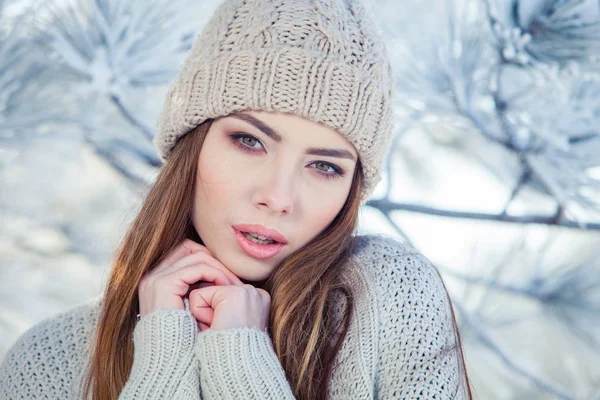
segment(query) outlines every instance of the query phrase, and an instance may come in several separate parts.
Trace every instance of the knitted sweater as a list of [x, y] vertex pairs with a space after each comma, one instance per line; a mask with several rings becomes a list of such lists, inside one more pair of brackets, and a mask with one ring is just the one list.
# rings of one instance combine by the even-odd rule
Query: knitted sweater
[[[441, 352], [456, 345], [449, 302], [440, 278], [430, 261], [413, 248], [388, 237], [377, 235], [359, 236], [358, 244], [345, 272], [355, 296], [355, 312], [341, 349], [335, 361], [329, 388], [330, 399], [465, 399], [464, 378], [460, 375], [458, 351]], [[252, 327], [199, 332], [187, 300], [183, 310], [157, 310], [144, 316], [137, 322], [133, 333], [134, 355], [131, 373], [118, 399], [294, 399], [292, 389], [279, 362], [267, 332]], [[101, 298], [97, 298], [36, 324], [22, 335], [9, 350], [0, 367], [0, 399], [80, 399]]]

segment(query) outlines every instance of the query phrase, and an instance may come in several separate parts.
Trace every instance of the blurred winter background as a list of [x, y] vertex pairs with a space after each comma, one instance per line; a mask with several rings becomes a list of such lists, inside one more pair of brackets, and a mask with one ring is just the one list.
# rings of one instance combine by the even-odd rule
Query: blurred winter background
[[[600, 86], [600, 3], [596, 0], [365, 0], [380, 22], [396, 72], [397, 108], [396, 134], [385, 178], [361, 214], [361, 233], [379, 233], [412, 243], [436, 264], [444, 278], [456, 310], [471, 380], [478, 399], [600, 399]], [[19, 335], [38, 322], [100, 294], [110, 266], [111, 256], [160, 166], [151, 142], [167, 88], [200, 29], [219, 2], [214, 0], [0, 0], [0, 338], [0, 360]]]

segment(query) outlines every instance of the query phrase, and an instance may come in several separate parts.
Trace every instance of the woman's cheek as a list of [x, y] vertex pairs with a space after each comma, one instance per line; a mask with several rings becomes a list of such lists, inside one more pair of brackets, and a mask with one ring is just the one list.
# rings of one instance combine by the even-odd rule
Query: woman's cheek
[[214, 157], [216, 158], [208, 158], [205, 162], [199, 165], [200, 170], [205, 181], [210, 182], [217, 183], [221, 183], [226, 182], [228, 178], [236, 173], [239, 169], [238, 165], [228, 160], [221, 158]]
[[312, 231], [317, 233], [323, 230], [335, 217], [339, 211], [341, 207], [337, 202], [329, 202], [325, 203], [325, 199], [324, 196], [316, 196], [311, 197], [316, 200], [314, 204], [309, 208], [312, 210], [318, 210], [318, 212], [313, 212], [311, 215], [311, 224], [313, 227]]

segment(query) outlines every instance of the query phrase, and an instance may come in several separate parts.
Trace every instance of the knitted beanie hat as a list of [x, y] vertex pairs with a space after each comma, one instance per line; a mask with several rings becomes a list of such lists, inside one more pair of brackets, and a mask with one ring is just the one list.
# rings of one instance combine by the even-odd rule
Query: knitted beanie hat
[[381, 178], [381, 171], [392, 138], [392, 103], [394, 94], [392, 70], [379, 29], [360, 0], [225, 0], [216, 10], [196, 39], [175, 80], [170, 86], [164, 108], [158, 120], [158, 132], [153, 142], [162, 160], [167, 160], [179, 138], [207, 119], [226, 115], [234, 111], [259, 110], [295, 114], [323, 124], [343, 134], [355, 147], [362, 163], [364, 177], [360, 204], [366, 201]]

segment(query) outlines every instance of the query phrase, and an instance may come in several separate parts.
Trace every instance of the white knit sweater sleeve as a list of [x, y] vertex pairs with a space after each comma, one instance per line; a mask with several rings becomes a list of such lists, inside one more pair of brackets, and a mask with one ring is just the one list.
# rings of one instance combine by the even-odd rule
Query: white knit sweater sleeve
[[454, 320], [451, 313], [451, 304], [437, 270], [427, 258], [413, 248], [389, 238], [375, 242], [380, 246], [386, 247], [373, 252], [380, 255], [381, 259], [377, 264], [377, 285], [376, 289], [379, 307], [379, 338], [380, 356], [378, 362], [378, 378], [376, 384], [377, 399], [400, 399], [411, 400], [438, 399], [442, 400], [453, 399], [461, 400], [465, 398], [465, 394], [459, 361], [460, 353], [454, 331]]
[[77, 306], [70, 310], [45, 319], [35, 324], [23, 333], [8, 350], [0, 366], [0, 399], [64, 399], [77, 398], [75, 392], [80, 380], [80, 374], [84, 368], [84, 360], [89, 352], [89, 338], [91, 334], [91, 321], [95, 321], [95, 316], [88, 306]]
[[[83, 383], [88, 364], [93, 334], [97, 319], [97, 307], [79, 306], [38, 323], [24, 333], [8, 351], [0, 366], [0, 399], [83, 399]], [[133, 365], [125, 386], [118, 398], [122, 400], [143, 399], [159, 399], [196, 400], [200, 399], [198, 364], [193, 351], [197, 330], [196, 320], [191, 313], [186, 298], [186, 310], [158, 310], [143, 317], [136, 325], [133, 333], [134, 347]]]
[[272, 342], [267, 332], [254, 328], [245, 327], [220, 330], [209, 330], [199, 333], [196, 345], [196, 354], [200, 364], [200, 383], [203, 400], [234, 400], [241, 399], [250, 400], [254, 399], [259, 400], [273, 399], [282, 400], [295, 398], [284, 371], [273, 348]]
[[134, 350], [133, 364], [126, 384], [119, 396], [119, 400], [148, 399], [159, 399], [196, 400], [200, 399], [200, 393], [198, 375], [198, 364], [194, 354], [194, 345], [198, 332], [197, 322], [189, 310], [188, 299], [184, 300], [186, 309], [158, 310], [144, 316], [137, 323], [133, 332]]

